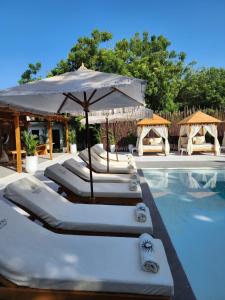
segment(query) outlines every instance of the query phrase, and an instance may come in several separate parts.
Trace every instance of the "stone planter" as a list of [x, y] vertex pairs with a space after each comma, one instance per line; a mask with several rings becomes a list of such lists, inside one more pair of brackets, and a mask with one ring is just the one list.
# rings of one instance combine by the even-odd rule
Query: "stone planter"
[[26, 158], [25, 165], [25, 169], [27, 173], [31, 173], [31, 174], [36, 172], [38, 168], [38, 156], [36, 155], [34, 156], [27, 156]]
[[110, 145], [110, 152], [113, 153], [115, 152], [115, 145]]
[[70, 144], [70, 153], [73, 154], [77, 154], [77, 145], [75, 144]]

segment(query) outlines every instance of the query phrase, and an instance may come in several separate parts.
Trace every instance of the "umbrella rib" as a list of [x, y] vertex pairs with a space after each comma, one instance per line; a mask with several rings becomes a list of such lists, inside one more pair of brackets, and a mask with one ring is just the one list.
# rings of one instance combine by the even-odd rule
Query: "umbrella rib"
[[68, 95], [66, 95], [65, 99], [64, 99], [59, 108], [57, 111], [57, 113], [60, 113], [68, 98]]
[[63, 95], [67, 96], [69, 99], [77, 103], [83, 107], [83, 102], [73, 95], [74, 94], [69, 93], [67, 94], [63, 93]]
[[97, 89], [95, 89], [92, 93], [88, 99], [88, 102], [90, 102], [90, 101], [93, 97], [97, 91]]
[[112, 88], [114, 89], [104, 95], [97, 99], [92, 102], [88, 103], [91, 105], [92, 105], [98, 102], [104, 98], [115, 92], [115, 88]]

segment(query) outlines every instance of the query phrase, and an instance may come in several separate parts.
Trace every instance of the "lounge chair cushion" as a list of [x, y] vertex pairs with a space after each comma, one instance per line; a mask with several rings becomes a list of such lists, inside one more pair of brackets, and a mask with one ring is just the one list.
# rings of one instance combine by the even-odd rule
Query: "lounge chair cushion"
[[[90, 192], [90, 184], [68, 170], [64, 167], [59, 164], [55, 164], [47, 167], [44, 174], [49, 178], [58, 183], [62, 186], [68, 189], [75, 194], [82, 197], [90, 197], [91, 193]], [[94, 191], [95, 197], [99, 197], [122, 198], [141, 198], [142, 196], [140, 185], [138, 185], [137, 191], [129, 191], [129, 183], [109, 183], [111, 184], [103, 183], [94, 183]]]
[[161, 240], [154, 239], [154, 247], [156, 255], [156, 259], [160, 267], [159, 272], [155, 274], [146, 272], [141, 269], [139, 244], [139, 238], [133, 238], [84, 236], [61, 235], [53, 233], [38, 225], [21, 215], [4, 202], [0, 200], [0, 220], [5, 219], [7, 223], [0, 230], [0, 272], [3, 277], [20, 286], [27, 286], [33, 288], [88, 291], [162, 295], [169, 296], [173, 295], [173, 280]]
[[152, 223], [149, 210], [147, 207], [147, 219], [145, 223], [137, 222], [135, 216], [135, 206], [98, 205], [76, 204], [70, 202], [33, 176], [28, 177], [30, 178], [24, 178], [9, 184], [8, 185], [5, 190], [5, 197], [11, 200], [15, 203], [25, 208], [54, 228], [58, 229], [71, 230], [90, 231], [113, 232], [136, 233], [140, 233], [147, 232], [152, 233]]
[[[110, 153], [109, 151], [108, 156], [109, 154], [109, 159], [113, 161], [126, 162], [129, 160], [129, 156], [132, 158], [132, 157], [131, 153], [128, 157], [128, 155], [124, 154], [118, 154]], [[106, 160], [107, 158], [107, 151], [102, 148], [99, 144], [93, 145], [91, 149], [97, 154], [101, 157]]]
[[[86, 163], [84, 162], [80, 162], [72, 158], [65, 161], [64, 160], [63, 166], [75, 174], [87, 181], [90, 181], [90, 171], [87, 167]], [[131, 179], [132, 175], [130, 174], [107, 174], [95, 173], [93, 170], [92, 174], [94, 183], [95, 182], [109, 182], [107, 183], [114, 182], [129, 182]]]

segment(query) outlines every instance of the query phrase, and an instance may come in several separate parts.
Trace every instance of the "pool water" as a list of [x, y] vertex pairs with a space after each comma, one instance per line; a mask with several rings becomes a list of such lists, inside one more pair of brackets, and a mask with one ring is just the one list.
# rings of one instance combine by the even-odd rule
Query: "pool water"
[[181, 262], [197, 299], [202, 300], [225, 300], [225, 170], [209, 169], [193, 169], [181, 170], [175, 169], [155, 170], [145, 169], [143, 171], [152, 193], [156, 204]]

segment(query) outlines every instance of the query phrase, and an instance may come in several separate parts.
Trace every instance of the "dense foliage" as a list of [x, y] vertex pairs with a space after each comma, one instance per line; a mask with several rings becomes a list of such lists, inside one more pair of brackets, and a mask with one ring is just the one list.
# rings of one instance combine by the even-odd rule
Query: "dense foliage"
[[[112, 38], [112, 34], [108, 32], [101, 32], [95, 29], [89, 37], [80, 37], [70, 51], [67, 58], [60, 61], [57, 65], [47, 76], [52, 76], [75, 70], [79, 68], [82, 62], [90, 69], [126, 75], [144, 79], [147, 81], [146, 96], [146, 102], [148, 106], [154, 110], [173, 111], [181, 109], [185, 106], [216, 107], [225, 106], [225, 70], [213, 68], [196, 70], [193, 69], [193, 62], [187, 64], [185, 61], [187, 55], [183, 52], [178, 53], [170, 49], [171, 43], [164, 36], [151, 36], [145, 31], [141, 37], [137, 32], [131, 39], [123, 39], [117, 42], [113, 48], [107, 47], [109, 42]], [[27, 78], [33, 80], [37, 69], [30, 68], [23, 74], [21, 79], [26, 80]]]

